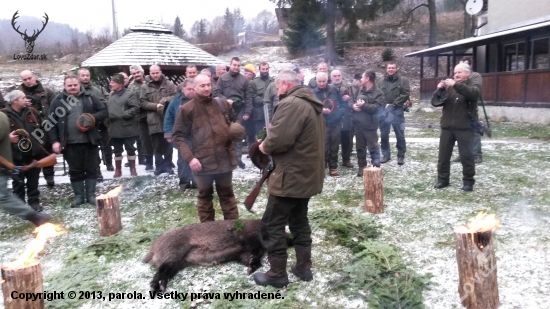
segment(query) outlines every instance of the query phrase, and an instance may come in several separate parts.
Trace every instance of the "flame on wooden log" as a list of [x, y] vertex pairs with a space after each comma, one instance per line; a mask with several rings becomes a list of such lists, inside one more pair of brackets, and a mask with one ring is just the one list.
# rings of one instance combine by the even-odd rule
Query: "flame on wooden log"
[[463, 306], [469, 309], [494, 309], [500, 307], [499, 299], [496, 260], [492, 238], [493, 230], [498, 229], [498, 221], [493, 214], [480, 213], [476, 217], [469, 220], [467, 224], [457, 226], [454, 231], [454, 235], [459, 276], [459, 285], [458, 290], [461, 302]]
[[49, 239], [68, 232], [62, 226], [49, 223], [45, 223], [35, 229], [33, 233], [37, 234], [36, 235], [34, 240], [33, 240], [26, 246], [25, 250], [16, 261], [6, 264], [7, 267], [14, 268], [22, 268], [28, 266], [35, 258], [39, 253], [43, 251], [45, 244]]

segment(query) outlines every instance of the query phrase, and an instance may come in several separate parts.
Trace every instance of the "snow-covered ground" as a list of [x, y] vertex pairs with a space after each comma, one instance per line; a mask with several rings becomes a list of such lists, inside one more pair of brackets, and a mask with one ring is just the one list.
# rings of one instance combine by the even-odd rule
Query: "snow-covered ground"
[[[461, 165], [457, 163], [452, 164], [451, 187], [438, 191], [434, 190], [437, 152], [437, 138], [409, 138], [406, 165], [399, 167], [394, 159], [383, 166], [385, 194], [385, 212], [373, 217], [382, 227], [381, 240], [395, 245], [402, 250], [406, 261], [418, 272], [432, 274], [431, 284], [424, 294], [426, 308], [460, 308], [458, 292], [458, 276], [452, 232], [455, 225], [465, 222], [479, 211], [486, 210], [496, 214], [501, 222], [501, 228], [495, 232], [495, 240], [501, 308], [544, 308], [550, 301], [550, 228], [550, 172], [550, 144], [543, 142], [524, 142], [520, 140], [483, 140], [484, 162], [477, 167], [475, 192], [470, 193], [460, 192]], [[317, 270], [312, 283], [295, 283], [283, 292], [300, 300], [301, 306], [320, 308], [366, 308], [362, 299], [350, 299], [332, 290], [330, 282], [341, 275], [340, 269], [352, 258], [349, 250], [343, 247], [325, 244], [325, 230], [315, 230], [314, 235], [314, 262]], [[52, 205], [46, 209], [54, 215], [63, 217], [63, 225], [69, 230], [68, 234], [52, 240], [41, 260], [45, 278], [67, 266], [66, 257], [73, 251], [85, 247], [98, 240], [94, 208], [90, 206], [75, 209], [63, 207]], [[244, 290], [253, 292], [257, 290], [251, 278], [246, 276], [244, 266], [231, 263], [214, 267], [195, 267], [184, 270], [170, 283], [171, 291], [183, 292]], [[108, 276], [98, 279], [103, 291], [138, 291], [146, 295], [153, 270], [140, 261], [145, 251], [135, 257], [105, 264]], [[177, 186], [176, 176], [162, 175], [155, 178], [147, 178], [145, 186], [125, 192], [122, 208], [132, 208], [123, 212], [123, 230], [131, 230], [139, 208], [148, 211], [153, 207], [161, 211], [172, 202], [162, 194], [154, 205], [144, 205], [140, 199]], [[341, 178], [326, 178], [323, 193], [311, 201], [311, 212], [332, 208], [352, 210], [358, 216], [372, 216], [362, 212], [362, 201], [355, 205], [342, 205], [335, 197], [342, 191], [362, 192], [362, 180], [355, 176], [356, 170], [340, 168]], [[16, 227], [26, 224], [2, 213], [0, 217], [0, 254], [2, 263], [12, 261], [30, 239], [30, 234], [18, 232], [14, 238], [8, 236]], [[169, 300], [119, 301], [109, 303], [93, 301], [87, 303], [81, 308], [176, 308], [185, 303]], [[251, 183], [258, 178], [258, 172], [244, 155], [247, 168], [235, 170], [234, 175], [237, 199], [242, 202]], [[259, 218], [265, 206], [266, 196], [264, 191], [255, 204], [256, 215], [248, 213], [240, 206], [241, 215], [245, 218]], [[118, 182], [111, 180], [113, 172], [102, 171], [107, 181], [99, 185], [98, 193], [105, 193]], [[184, 194], [184, 202], [195, 203], [194, 190]], [[209, 307], [210, 301], [194, 302], [201, 307]], [[150, 175], [141, 165], [138, 169], [139, 175]], [[67, 177], [56, 177], [56, 183], [67, 183]], [[63, 198], [70, 198], [70, 191], [63, 191]], [[56, 190], [43, 188], [43, 195]], [[277, 307], [277, 302], [271, 301], [264, 304]], [[123, 177], [129, 177], [125, 167]], [[294, 250], [288, 250], [292, 260]], [[250, 307], [255, 307], [258, 303], [250, 303]], [[291, 281], [298, 282], [291, 274]], [[156, 218], [150, 217], [152, 225]], [[415, 129], [409, 129], [412, 136]]]

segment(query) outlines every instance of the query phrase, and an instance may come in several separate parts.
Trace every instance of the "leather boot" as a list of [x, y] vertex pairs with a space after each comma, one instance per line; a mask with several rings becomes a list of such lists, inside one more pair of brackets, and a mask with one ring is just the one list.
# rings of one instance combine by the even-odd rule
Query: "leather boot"
[[116, 178], [118, 178], [122, 176], [122, 157], [116, 157], [115, 160], [115, 173], [113, 177]]
[[359, 177], [363, 177], [363, 172], [364, 168], [363, 166], [359, 166], [358, 169], [357, 175], [355, 176]]
[[114, 168], [112, 164], [112, 156], [106, 156], [106, 165], [105, 163], [107, 170], [108, 171], [114, 171]]
[[148, 171], [153, 170], [153, 156], [151, 155], [146, 155], [145, 158], [145, 163], [146, 167], [145, 170]]
[[88, 203], [95, 205], [96, 203], [96, 199], [95, 195], [97, 182], [96, 179], [86, 179], [85, 183], [86, 195], [86, 199]]
[[[370, 152], [371, 160], [371, 164], [375, 167], [380, 167], [380, 163], [384, 163], [389, 161], [389, 158], [385, 158], [381, 160], [383, 161], [380, 160], [380, 149], [376, 149], [376, 150]], [[386, 159], [388, 160], [384, 162], [384, 159]]]
[[34, 213], [29, 214], [25, 219], [31, 222], [37, 227], [41, 226], [43, 224], [48, 222], [52, 219], [51, 215], [50, 215], [46, 213], [32, 212]]
[[128, 156], [128, 160], [130, 171], [131, 176], [138, 176], [136, 169], [136, 156]]
[[311, 247], [307, 247], [295, 246], [296, 256], [297, 261], [291, 268], [291, 272], [298, 277], [303, 281], [312, 281], [313, 277], [311, 270], [312, 263], [311, 260]]
[[84, 203], [85, 201], [84, 194], [84, 180], [79, 180], [81, 181], [71, 181], [71, 184], [75, 197], [73, 201], [70, 206], [71, 208], [75, 208]]
[[256, 284], [264, 286], [269, 285], [277, 288], [281, 288], [286, 286], [289, 284], [288, 277], [286, 270], [287, 261], [286, 257], [268, 257], [270, 265], [270, 270], [265, 273], [254, 273], [254, 280]]

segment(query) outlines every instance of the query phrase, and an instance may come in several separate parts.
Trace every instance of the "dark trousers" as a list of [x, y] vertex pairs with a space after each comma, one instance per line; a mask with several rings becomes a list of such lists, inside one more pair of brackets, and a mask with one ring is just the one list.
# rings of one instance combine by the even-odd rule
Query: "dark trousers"
[[43, 175], [46, 180], [51, 177], [52, 180], [55, 174], [54, 167], [55, 166], [51, 166], [49, 167], [43, 167], [42, 170]]
[[472, 143], [471, 148], [472, 146], [472, 153], [474, 157], [474, 158], [479, 157], [481, 158], [482, 156], [481, 141], [481, 136], [480, 134], [476, 132], [473, 136], [471, 143]]
[[352, 135], [352, 131], [350, 130], [342, 130], [341, 133], [341, 141], [342, 155], [342, 159], [343, 163], [351, 162], [350, 161], [350, 157], [353, 145]]
[[142, 151], [144, 156], [149, 155], [154, 155], [151, 137], [149, 133], [148, 125], [146, 119], [142, 120], [138, 121], [140, 132], [140, 136]]
[[325, 160], [329, 167], [329, 169], [337, 169], [338, 165], [338, 154], [340, 142], [341, 128], [340, 124], [332, 127], [326, 127], [325, 150]]
[[138, 155], [138, 159], [140, 162], [145, 160], [144, 154], [143, 153], [141, 139], [140, 135], [139, 135], [135, 137], [136, 141], [136, 147]]
[[69, 166], [69, 174], [71, 182], [79, 181], [87, 179], [97, 179], [97, 171], [99, 150], [97, 146], [90, 143], [84, 143], [80, 144], [68, 144], [64, 149], [65, 158]]
[[[102, 123], [99, 126], [99, 131], [101, 138], [101, 143], [103, 154], [105, 157], [105, 162], [102, 163], [105, 165], [112, 164], [112, 158], [113, 152], [111, 140], [108, 131], [107, 127]], [[98, 164], [99, 166], [99, 161]]]
[[440, 135], [439, 153], [437, 171], [438, 169], [438, 182], [449, 182], [450, 176], [450, 162], [455, 141], [457, 143], [460, 157], [463, 168], [463, 185], [474, 185], [475, 168], [474, 157], [471, 150], [471, 141], [475, 132], [469, 129], [463, 130], [452, 130], [442, 129]]
[[193, 176], [192, 171], [189, 165], [182, 157], [178, 150], [178, 159], [177, 163], [178, 167], [178, 176], [180, 180], [180, 184], [186, 183], [190, 183], [190, 182], [195, 180]]
[[405, 123], [401, 121], [396, 118], [393, 122], [389, 123], [383, 120], [380, 121], [381, 143], [381, 149], [383, 157], [391, 158], [390, 146], [389, 141], [389, 136], [392, 126], [395, 133], [396, 139], [397, 157], [404, 157], [406, 152], [406, 144], [404, 132], [405, 128]]
[[111, 139], [114, 149], [115, 158], [120, 157], [122, 157], [122, 154], [125, 148], [127, 156], [135, 156], [136, 154], [136, 149], [134, 146], [135, 141], [136, 137], [128, 137], [126, 138], [113, 138]]
[[281, 257], [286, 259], [287, 255], [287, 244], [285, 232], [285, 227], [287, 223], [294, 239], [293, 242], [295, 247], [311, 247], [312, 242], [311, 235], [311, 230], [307, 216], [308, 212], [308, 203], [311, 198], [300, 198], [280, 197], [269, 194], [266, 209], [261, 220], [261, 231], [263, 243], [267, 250], [269, 256]]
[[367, 130], [356, 127], [355, 129], [356, 139], [356, 147], [358, 163], [358, 167], [366, 167], [367, 163], [366, 158], [366, 153], [367, 147], [373, 161], [380, 158], [380, 149], [378, 143], [378, 137], [377, 130]]
[[215, 221], [215, 211], [213, 207], [213, 200], [214, 182], [223, 214], [225, 220], [234, 219], [238, 219], [239, 215], [238, 209], [236, 205], [236, 201], [232, 185], [232, 171], [226, 173], [202, 175], [194, 175], [198, 192], [198, 205], [197, 205], [200, 222], [211, 221]]
[[[234, 143], [236, 150], [237, 159], [239, 162], [242, 161], [242, 152], [243, 144], [242, 139], [241, 141], [235, 142]], [[240, 120], [241, 125], [246, 128], [247, 124], [247, 122], [251, 122], [250, 120], [246, 121], [245, 122], [242, 118], [244, 115], [244, 111], [241, 107], [241, 110], [236, 118]], [[245, 128], [245, 132], [246, 134], [246, 130]]]
[[[20, 181], [13, 181], [13, 193], [17, 196], [25, 203], [25, 193], [27, 196], [27, 203], [30, 205], [34, 205], [39, 204], [39, 199], [40, 193], [38, 188], [40, 175], [40, 169], [33, 168], [26, 171], [22, 171], [19, 176]], [[29, 164], [33, 160], [31, 158], [27, 160], [18, 161], [20, 160], [14, 160], [14, 165], [21, 166]], [[38, 160], [40, 158], [34, 158]]]
[[247, 120], [249, 121], [244, 122], [245, 133], [248, 146], [250, 147], [256, 140], [256, 136], [255, 123], [252, 119]]
[[155, 163], [157, 167], [160, 167], [161, 165], [170, 163], [172, 161], [173, 149], [172, 145], [164, 138], [164, 133], [155, 133], [151, 135], [151, 139], [153, 147], [153, 151], [155, 158]]

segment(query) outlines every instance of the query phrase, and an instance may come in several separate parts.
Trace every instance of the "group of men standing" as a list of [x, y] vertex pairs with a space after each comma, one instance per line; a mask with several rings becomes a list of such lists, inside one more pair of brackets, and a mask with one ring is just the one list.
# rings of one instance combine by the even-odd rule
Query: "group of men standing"
[[[377, 80], [375, 71], [368, 70], [361, 74], [355, 74], [352, 86], [342, 81], [342, 71], [334, 70], [329, 74], [327, 64], [323, 62], [318, 65], [316, 76], [307, 84], [316, 96], [324, 105], [323, 113], [325, 117], [327, 128], [325, 142], [325, 160], [330, 176], [339, 176], [338, 168], [338, 153], [341, 145], [342, 153], [342, 166], [353, 168], [350, 157], [354, 134], [356, 141], [358, 176], [362, 175], [363, 169], [367, 166], [366, 151], [368, 149], [373, 167], [391, 161], [391, 154], [389, 140], [391, 128], [395, 131], [397, 142], [397, 165], [403, 165], [406, 151], [406, 143], [404, 135], [405, 123], [404, 115], [405, 105], [409, 100], [410, 88], [408, 79], [399, 74], [397, 64], [393, 62], [389, 62], [386, 67], [386, 74], [382, 79]], [[378, 144], [378, 128], [381, 135], [381, 145]], [[382, 150], [382, 158], [379, 157]]]

